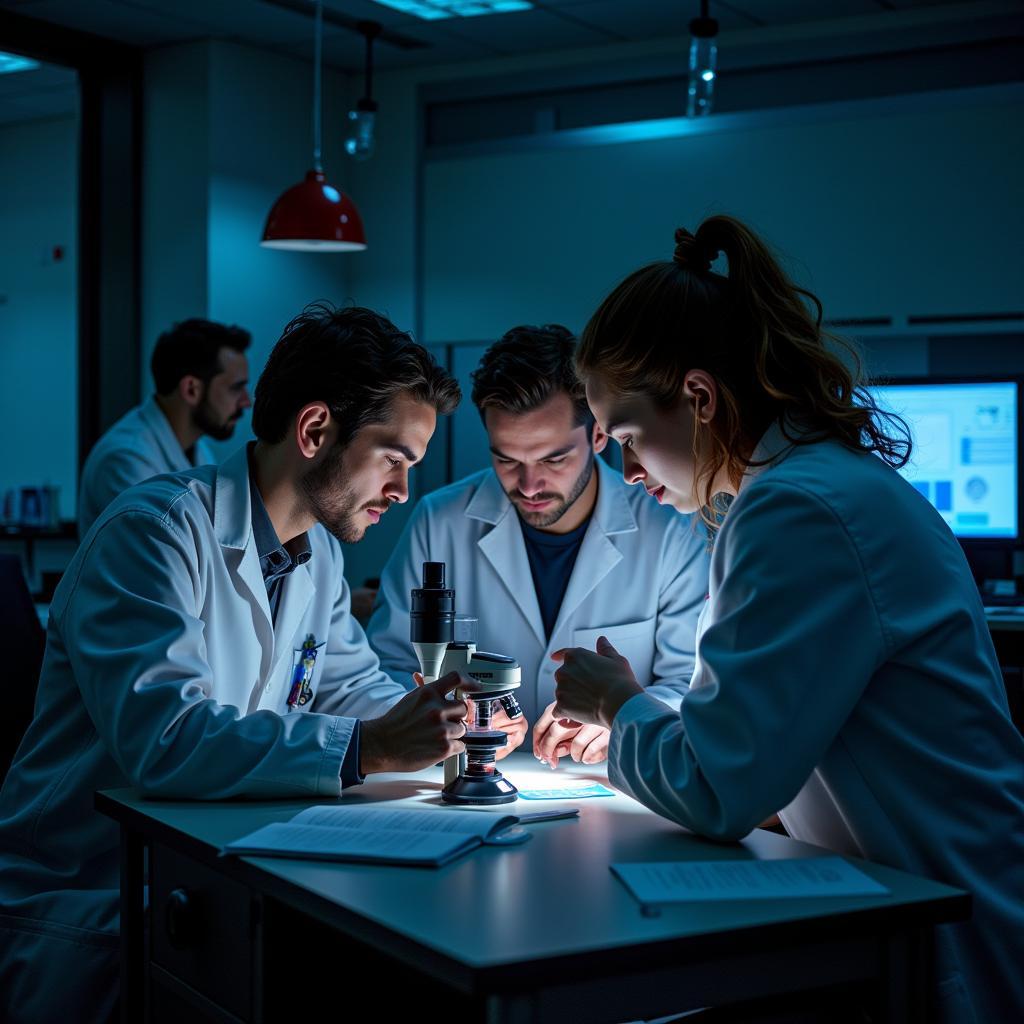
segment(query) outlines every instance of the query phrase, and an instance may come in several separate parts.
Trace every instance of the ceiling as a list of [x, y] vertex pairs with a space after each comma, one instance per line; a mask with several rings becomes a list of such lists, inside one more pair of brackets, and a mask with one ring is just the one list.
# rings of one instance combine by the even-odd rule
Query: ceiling
[[[363, 41], [352, 29], [359, 19], [375, 20], [384, 26], [386, 36], [378, 47], [377, 62], [380, 69], [463, 61], [552, 49], [580, 47], [685, 34], [689, 21], [698, 12], [699, 0], [535, 0], [532, 11], [426, 22], [367, 0], [324, 0], [324, 61], [340, 70], [359, 70], [363, 57]], [[0, 8], [147, 49], [203, 38], [228, 39], [303, 57], [310, 56], [313, 0], [0, 0]], [[907, 10], [967, 5], [958, 0], [730, 0], [710, 3], [711, 14], [718, 19], [722, 31], [874, 15], [898, 16]]]
[[[541, 51], [654, 39], [687, 34], [689, 20], [698, 12], [699, 0], [535, 0], [532, 11], [426, 22], [367, 0], [324, 0], [324, 57], [326, 65], [349, 72], [361, 69], [365, 44], [354, 28], [357, 20], [372, 19], [384, 26], [384, 34], [375, 51], [377, 68], [384, 69], [455, 63]], [[308, 60], [312, 50], [313, 0], [0, 0], [0, 12], [9, 11], [145, 49], [210, 38], [234, 41]], [[971, 9], [1024, 8], [1024, 4], [940, 0], [714, 0], [709, 4], [723, 31], [789, 28], [798, 33], [802, 23], [844, 22], [869, 16], [876, 31], [884, 32], [888, 23], [898, 27], [906, 17], [943, 19], [959, 11], [966, 20]], [[44, 66], [36, 71], [0, 75], [0, 123], [67, 114], [77, 108], [77, 85], [73, 71]], [[0, 19], [0, 50], [3, 45]]]

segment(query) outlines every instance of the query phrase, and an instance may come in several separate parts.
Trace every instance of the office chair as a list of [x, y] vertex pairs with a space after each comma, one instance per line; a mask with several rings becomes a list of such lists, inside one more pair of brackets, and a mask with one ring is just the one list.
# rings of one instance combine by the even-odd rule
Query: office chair
[[0, 781], [5, 777], [19, 745], [33, 717], [35, 699], [45, 646], [45, 637], [24, 576], [20, 559], [17, 555], [0, 554], [0, 648], [4, 653], [4, 665], [0, 675], [4, 712], [0, 717]]

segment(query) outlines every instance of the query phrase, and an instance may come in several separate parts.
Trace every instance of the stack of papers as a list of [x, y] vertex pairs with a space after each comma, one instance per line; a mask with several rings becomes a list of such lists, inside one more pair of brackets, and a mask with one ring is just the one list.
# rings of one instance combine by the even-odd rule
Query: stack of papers
[[891, 891], [836, 855], [784, 860], [739, 860], [612, 864], [611, 869], [624, 883], [637, 900], [645, 905], [676, 902], [766, 899], [813, 898], [835, 896], [888, 896]]

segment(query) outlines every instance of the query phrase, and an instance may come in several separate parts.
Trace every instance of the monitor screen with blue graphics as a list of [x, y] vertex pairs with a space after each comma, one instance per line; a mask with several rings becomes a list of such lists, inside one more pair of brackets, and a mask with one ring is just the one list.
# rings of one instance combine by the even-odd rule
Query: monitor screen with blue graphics
[[868, 388], [882, 408], [900, 415], [909, 426], [914, 446], [911, 460], [900, 473], [936, 507], [957, 536], [966, 539], [1016, 539], [1019, 532], [1019, 401], [1017, 380], [961, 381], [942, 380], [877, 384]]

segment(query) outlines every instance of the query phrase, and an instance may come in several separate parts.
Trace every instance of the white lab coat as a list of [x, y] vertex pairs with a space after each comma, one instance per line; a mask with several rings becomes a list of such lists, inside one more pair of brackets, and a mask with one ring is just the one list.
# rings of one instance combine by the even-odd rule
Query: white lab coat
[[592, 649], [602, 633], [631, 661], [638, 678], [659, 699], [676, 708], [693, 672], [696, 622], [707, 593], [708, 556], [706, 531], [666, 507], [660, 507], [639, 488], [628, 485], [598, 458], [598, 497], [550, 638], [546, 638], [518, 515], [491, 468], [421, 498], [383, 572], [377, 603], [366, 632], [386, 671], [406, 686], [418, 666], [409, 637], [410, 590], [421, 585], [423, 561], [445, 561], [448, 585], [456, 589], [456, 612], [478, 617], [478, 648], [516, 657], [522, 668], [522, 686], [516, 695], [531, 724], [554, 698], [554, 672], [558, 667], [549, 654], [563, 647], [584, 646]]
[[[38, 1020], [93, 1020], [116, 987], [118, 832], [115, 823], [93, 811], [93, 791], [130, 785], [153, 797], [188, 799], [339, 797], [340, 771], [357, 718], [380, 716], [406, 693], [384, 674], [352, 615], [339, 544], [319, 526], [310, 531], [311, 558], [285, 578], [274, 626], [251, 527], [248, 465], [244, 447], [225, 463], [148, 481], [113, 502], [85, 538], [54, 596], [35, 715], [0, 794], [0, 1001], [0, 1019]], [[296, 652], [308, 634], [326, 643], [315, 663], [312, 702], [291, 712], [286, 705]], [[18, 974], [19, 959], [31, 965], [31, 974]]]
[[79, 490], [78, 517], [79, 538], [84, 538], [90, 527], [110, 502], [128, 488], [160, 474], [181, 472], [216, 461], [203, 437], [197, 441], [193, 454], [194, 461], [190, 462], [155, 397], [151, 397], [124, 415], [103, 435], [92, 449], [83, 466]]
[[657, 812], [703, 834], [726, 839], [739, 838], [776, 810], [793, 837], [967, 888], [975, 897], [972, 923], [940, 927], [937, 947], [938, 1019], [964, 1024], [1024, 1020], [1024, 743], [1010, 720], [1000, 672], [978, 595], [961, 548], [940, 516], [917, 491], [878, 458], [826, 441], [790, 448], [777, 425], [768, 431], [753, 458], [777, 458], [771, 467], [748, 474], [717, 538], [711, 564], [710, 596], [698, 630], [698, 665], [679, 714], [639, 694], [622, 706], [612, 726], [608, 773], [615, 785]]

